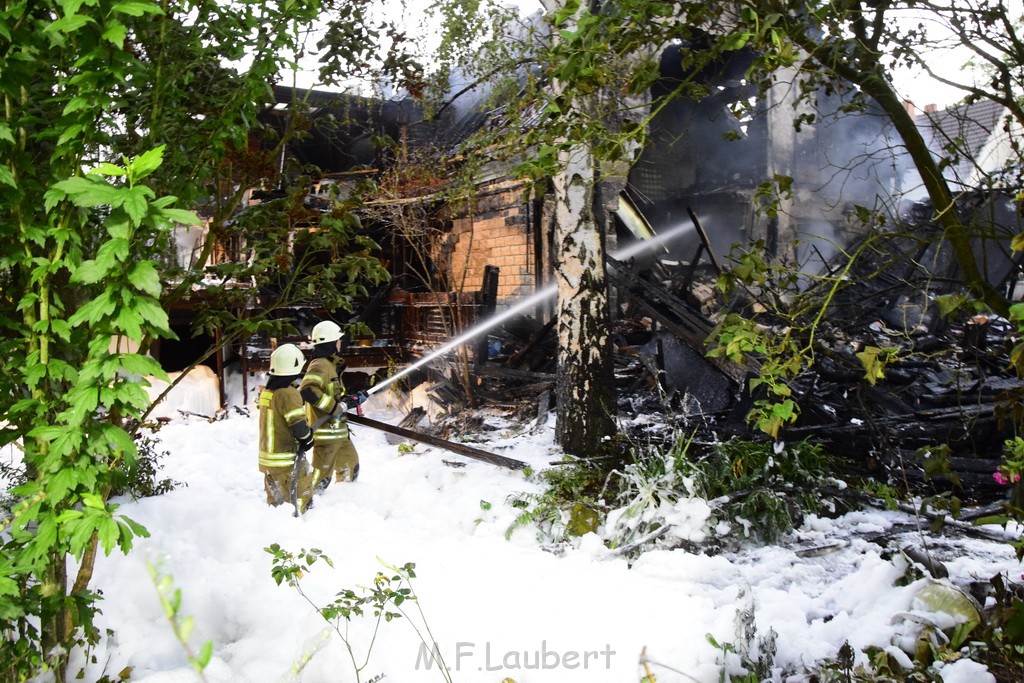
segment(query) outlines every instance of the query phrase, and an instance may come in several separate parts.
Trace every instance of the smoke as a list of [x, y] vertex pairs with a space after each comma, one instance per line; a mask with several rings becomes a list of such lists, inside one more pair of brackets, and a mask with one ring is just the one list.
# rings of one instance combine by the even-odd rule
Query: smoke
[[[909, 158], [887, 117], [876, 107], [852, 108], [849, 95], [819, 93], [811, 121], [793, 129], [797, 110], [789, 99], [772, 105], [741, 77], [751, 56], [737, 52], [731, 63], [721, 64], [697, 77], [703, 80], [709, 94], [699, 101], [679, 99], [664, 106], [651, 124], [651, 139], [629, 177], [631, 196], [656, 231], [679, 222], [690, 208], [698, 214], [717, 257], [724, 259], [735, 243], [744, 247], [768, 234], [768, 217], [758, 214], [759, 187], [778, 172], [792, 176], [792, 191], [777, 222], [790, 232], [779, 235], [780, 249], [796, 243], [795, 255], [808, 272], [818, 272], [833, 255], [862, 233], [853, 207], [861, 206], [895, 220], [901, 196], [906, 192]], [[662, 60], [663, 83], [654, 95], [667, 93], [672, 83], [684, 77], [678, 54], [669, 49]], [[673, 257], [690, 260], [699, 245], [695, 236], [675, 247]]]

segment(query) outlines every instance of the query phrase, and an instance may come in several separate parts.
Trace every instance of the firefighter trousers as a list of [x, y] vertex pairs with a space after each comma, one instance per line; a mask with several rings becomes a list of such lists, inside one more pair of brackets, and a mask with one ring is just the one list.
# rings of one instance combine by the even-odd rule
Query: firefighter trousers
[[[292, 474], [293, 467], [281, 467], [279, 468], [263, 468], [265, 479], [265, 488], [267, 496], [267, 504], [274, 506], [290, 503], [290, 497]], [[309, 505], [312, 497], [314, 483], [313, 478], [314, 473], [304, 457], [299, 469], [297, 489], [297, 499], [300, 511], [305, 512]]]
[[313, 450], [314, 485], [318, 490], [322, 490], [328, 486], [332, 479], [339, 482], [356, 480], [359, 469], [359, 461], [358, 452], [349, 437], [326, 441], [315, 440]]

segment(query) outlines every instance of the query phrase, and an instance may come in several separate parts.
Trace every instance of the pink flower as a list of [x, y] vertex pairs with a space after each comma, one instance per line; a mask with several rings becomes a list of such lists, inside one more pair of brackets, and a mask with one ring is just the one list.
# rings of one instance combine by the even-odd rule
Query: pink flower
[[1002, 467], [999, 467], [992, 475], [994, 480], [1001, 485], [1008, 485], [1011, 483], [1018, 483], [1021, 479], [1021, 474], [1012, 474], [1008, 478], [1004, 472]]

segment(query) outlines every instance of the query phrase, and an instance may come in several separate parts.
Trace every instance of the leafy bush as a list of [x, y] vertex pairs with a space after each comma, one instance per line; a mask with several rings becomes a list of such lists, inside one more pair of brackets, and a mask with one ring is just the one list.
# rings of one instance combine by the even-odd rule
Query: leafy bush
[[819, 446], [804, 441], [793, 444], [743, 441], [722, 442], [695, 454], [691, 437], [681, 433], [666, 444], [648, 443], [634, 446], [630, 452], [631, 464], [608, 473], [585, 461], [573, 461], [541, 472], [538, 476], [548, 486], [542, 493], [517, 493], [508, 500], [522, 510], [506, 533], [506, 539], [523, 526], [536, 525], [538, 543], [560, 544], [589, 532], [600, 532], [610, 547], [623, 555], [655, 542], [674, 546], [690, 544], [706, 547], [730, 536], [760, 542], [772, 542], [801, 523], [804, 513], [835, 513], [845, 504], [830, 492], [836, 489], [832, 474], [835, 463]]
[[558, 465], [535, 474], [531, 471], [526, 472], [527, 477], [537, 477], [548, 486], [542, 493], [517, 493], [509, 496], [508, 501], [515, 507], [522, 510], [504, 534], [507, 540], [515, 531], [531, 524], [537, 525], [537, 542], [559, 544], [597, 529], [604, 506], [599, 500], [606, 475], [597, 467], [583, 460], [568, 460]]
[[605, 532], [613, 547], [640, 545], [671, 533], [681, 542], [705, 543], [708, 538], [723, 538], [742, 528], [742, 537], [759, 542], [772, 542], [801, 523], [804, 513], [836, 512], [839, 501], [822, 493], [832, 482], [833, 460], [817, 445], [804, 441], [793, 444], [743, 441], [733, 441], [717, 444], [701, 457], [691, 456], [691, 441], [681, 435], [666, 449], [652, 445], [635, 451], [633, 463], [620, 473], [621, 487], [617, 500], [623, 505], [609, 514]]

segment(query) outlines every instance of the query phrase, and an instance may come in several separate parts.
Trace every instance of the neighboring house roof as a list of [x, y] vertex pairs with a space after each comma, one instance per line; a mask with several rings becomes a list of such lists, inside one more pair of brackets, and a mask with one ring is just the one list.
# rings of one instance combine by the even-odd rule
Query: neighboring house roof
[[950, 180], [966, 185], [976, 184], [983, 176], [1000, 172], [1011, 157], [998, 151], [1010, 142], [1004, 128], [1006, 107], [990, 100], [982, 100], [969, 104], [963, 104], [941, 110], [924, 113], [918, 116], [918, 125], [930, 140], [933, 151], [945, 155], [953, 151], [957, 157], [957, 163], [951, 167], [956, 176]]

